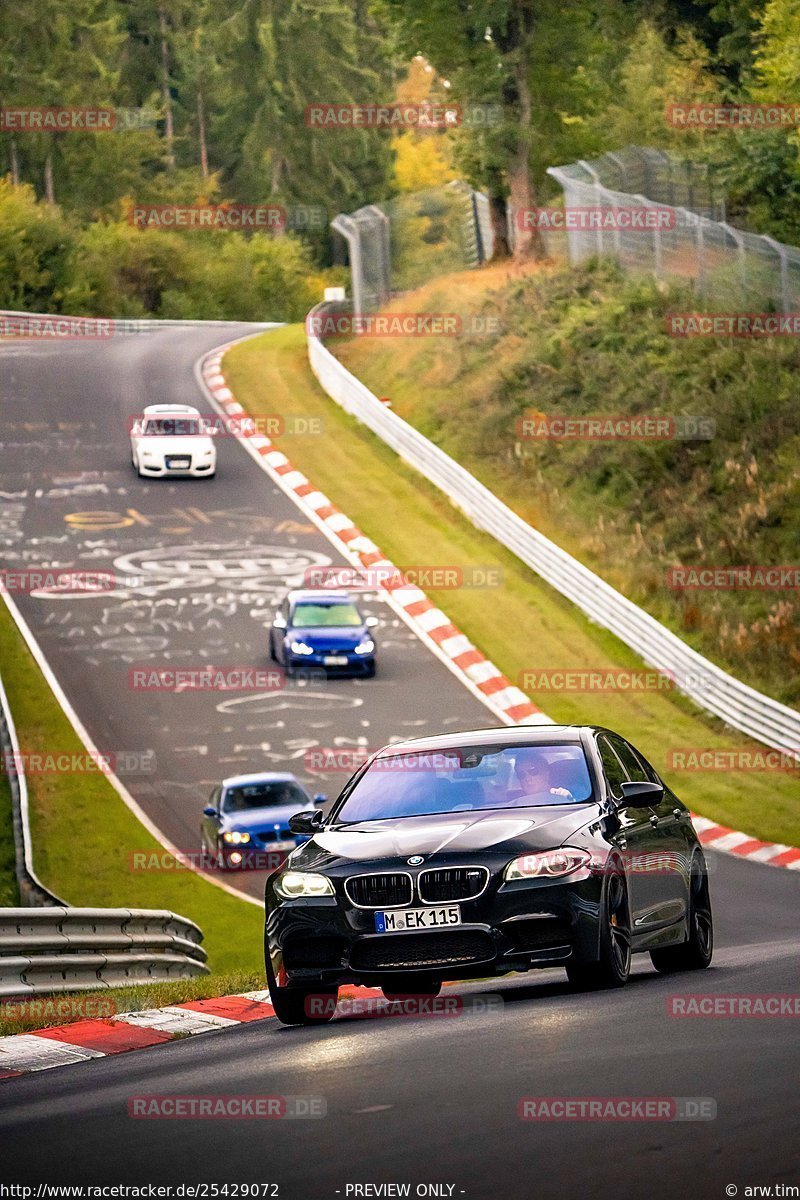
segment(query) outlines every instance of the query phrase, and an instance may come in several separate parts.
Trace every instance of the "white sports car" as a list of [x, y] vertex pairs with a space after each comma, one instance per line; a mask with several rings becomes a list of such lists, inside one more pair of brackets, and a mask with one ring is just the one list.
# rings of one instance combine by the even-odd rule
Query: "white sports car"
[[133, 421], [130, 434], [132, 464], [140, 477], [186, 476], [193, 477], [213, 477], [216, 470], [216, 448], [212, 439], [217, 430], [193, 407], [186, 405], [153, 405], [145, 408], [142, 414]]

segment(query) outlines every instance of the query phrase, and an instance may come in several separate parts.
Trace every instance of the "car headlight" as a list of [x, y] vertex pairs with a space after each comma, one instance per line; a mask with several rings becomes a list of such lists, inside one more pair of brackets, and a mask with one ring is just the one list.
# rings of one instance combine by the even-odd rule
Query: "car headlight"
[[511, 861], [505, 869], [504, 877], [507, 882], [540, 878], [556, 878], [563, 877], [590, 866], [592, 862], [592, 855], [587, 851], [570, 847], [565, 847], [557, 849], [521, 856]]
[[290, 643], [290, 648], [293, 653], [303, 655], [313, 654], [314, 652], [313, 648], [304, 642], [295, 640]]
[[155, 451], [149, 449], [145, 449], [142, 451], [143, 457], [147, 458], [154, 457]]
[[375, 644], [373, 640], [368, 638], [356, 645], [355, 650], [355, 654], [368, 654], [375, 650]]
[[334, 895], [334, 889], [330, 879], [320, 874], [307, 872], [286, 871], [275, 880], [275, 890], [279, 896], [285, 899], [292, 899], [300, 897], [317, 897]]
[[223, 833], [223, 840], [226, 844], [241, 845], [249, 843], [251, 839], [248, 832], [231, 831]]
[[214, 447], [210, 446], [202, 452], [203, 457], [211, 457], [214, 452]]

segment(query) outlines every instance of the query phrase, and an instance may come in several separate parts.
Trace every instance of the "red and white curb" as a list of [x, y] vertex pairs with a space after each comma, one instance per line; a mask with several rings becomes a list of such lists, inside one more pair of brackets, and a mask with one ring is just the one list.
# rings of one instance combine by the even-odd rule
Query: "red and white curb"
[[25, 1034], [0, 1037], [0, 1079], [15, 1077], [24, 1074], [157, 1045], [181, 1038], [275, 1016], [267, 990], [249, 993], [193, 1001], [161, 1008], [123, 1013], [109, 1019], [89, 1019]]
[[[154, 1009], [126, 1012], [111, 1018], [82, 1020], [61, 1026], [44, 1028], [36, 1032], [0, 1037], [0, 1080], [61, 1066], [145, 1048], [200, 1034], [275, 1017], [267, 989], [253, 992], [197, 1000]], [[383, 999], [379, 989], [348, 986], [340, 989], [340, 997], [347, 999]]]
[[[242, 429], [242, 440], [274, 480], [315, 523], [353, 566], [379, 571], [388, 584], [382, 589], [389, 603], [407, 623], [489, 708], [507, 724], [551, 724], [551, 720], [483, 654], [417, 586], [403, 583], [401, 572], [359, 528], [300, 472], [268, 437], [254, 430]], [[221, 361], [231, 343], [214, 351], [202, 361], [201, 377], [213, 405], [223, 415], [238, 418], [250, 416], [233, 395], [221, 371]], [[391, 577], [398, 577], [398, 585], [392, 586]]]
[[786, 868], [792, 870], [800, 870], [800, 850], [784, 844], [775, 844], [761, 841], [749, 835], [718, 824], [708, 819], [692, 814], [692, 823], [704, 848], [773, 866]]

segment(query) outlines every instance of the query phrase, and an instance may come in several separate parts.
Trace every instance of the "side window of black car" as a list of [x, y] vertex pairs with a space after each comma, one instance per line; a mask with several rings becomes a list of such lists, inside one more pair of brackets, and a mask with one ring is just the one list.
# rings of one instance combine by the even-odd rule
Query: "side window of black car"
[[611, 737], [609, 740], [626, 770], [631, 782], [649, 782], [648, 777], [642, 764], [631, 746], [622, 737]]
[[621, 797], [621, 783], [628, 781], [628, 776], [607, 738], [600, 736], [597, 740], [597, 745], [600, 755], [604, 772], [613, 796], [618, 799]]

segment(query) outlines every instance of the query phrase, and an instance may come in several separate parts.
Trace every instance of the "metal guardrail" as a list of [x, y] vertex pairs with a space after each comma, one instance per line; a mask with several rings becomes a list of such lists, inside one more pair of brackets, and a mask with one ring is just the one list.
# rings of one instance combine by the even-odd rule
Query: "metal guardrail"
[[36, 874], [34, 868], [30, 833], [27, 783], [24, 772], [16, 730], [4, 686], [0, 677], [0, 750], [2, 754], [1, 767], [8, 781], [11, 796], [16, 875], [20, 898], [25, 905], [61, 905], [65, 902], [45, 887]]
[[130, 984], [176, 979], [208, 974], [205, 951], [201, 947], [202, 932], [192, 921], [165, 910], [78, 908], [56, 906], [44, 908], [0, 908], [0, 998], [68, 992], [100, 987], [114, 988]]
[[46, 888], [36, 874], [33, 865], [26, 778], [17, 735], [6, 693], [0, 678], [0, 745], [3, 751], [2, 766], [11, 790], [17, 877], [22, 907], [0, 908], [0, 997], [74, 991], [97, 987], [113, 988], [136, 982], [161, 981], [207, 974], [206, 953], [201, 947], [202, 931], [191, 921], [168, 910], [82, 908], [69, 906]]
[[[676, 687], [703, 709], [763, 744], [800, 757], [800, 714], [736, 679], [688, 646], [679, 637], [526, 522], [464, 468], [385, 405], [329, 352], [307, 322], [309, 359], [312, 370], [329, 396], [432, 482], [480, 529], [489, 533], [541, 577], [602, 627], [609, 629], [649, 665], [670, 676]], [[326, 308], [322, 304], [313, 310], [311, 316]]]

